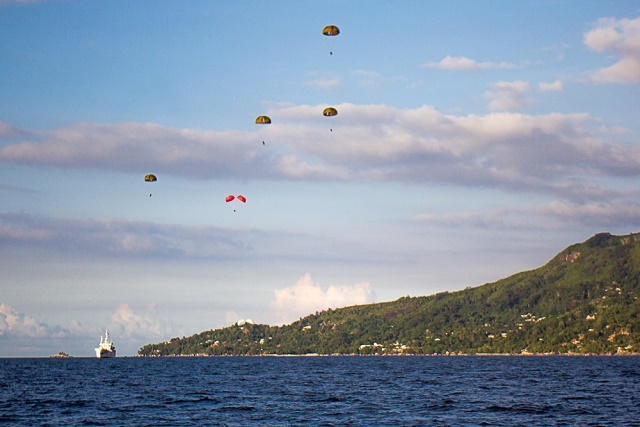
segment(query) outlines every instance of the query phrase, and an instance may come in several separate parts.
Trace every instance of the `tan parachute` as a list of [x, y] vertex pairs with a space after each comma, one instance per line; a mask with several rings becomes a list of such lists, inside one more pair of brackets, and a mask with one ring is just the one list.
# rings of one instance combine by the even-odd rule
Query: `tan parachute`
[[323, 115], [328, 117], [335, 116], [339, 113], [338, 112], [335, 108], [331, 107], [324, 108]]
[[[256, 117], [255, 123], [260, 125], [264, 125], [271, 124], [271, 120], [269, 116], [263, 115]], [[264, 146], [265, 144], [265, 142], [263, 138], [262, 143]]]
[[[157, 181], [157, 177], [153, 174], [147, 174], [146, 176], [145, 174], [144, 181], [147, 182], [155, 182]], [[152, 193], [150, 193], [149, 196], [150, 198], [152, 195]]]
[[323, 28], [322, 33], [323, 35], [328, 36], [336, 36], [341, 33], [340, 32], [339, 28], [337, 26], [333, 25], [328, 25]]
[[[338, 110], [333, 107], [328, 107], [323, 110], [323, 115], [326, 117], [332, 117], [338, 115]], [[331, 127], [330, 129], [331, 133], [333, 130]]]
[[[334, 37], [340, 34], [340, 31], [338, 27], [334, 25], [328, 25], [323, 28], [322, 33], [323, 35], [331, 37]], [[330, 50], [330, 55], [334, 54], [333, 53], [331, 49]]]

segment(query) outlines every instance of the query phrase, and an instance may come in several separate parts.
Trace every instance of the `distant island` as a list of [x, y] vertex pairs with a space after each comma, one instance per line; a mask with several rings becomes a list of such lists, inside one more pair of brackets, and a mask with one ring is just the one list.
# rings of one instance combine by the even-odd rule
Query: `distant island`
[[74, 356], [71, 356], [68, 354], [62, 351], [60, 351], [60, 352], [54, 355], [50, 356], [50, 358], [71, 358]]
[[395, 301], [316, 312], [289, 325], [273, 326], [243, 322], [227, 327], [155, 344], [144, 345], [138, 352], [138, 356], [287, 355], [472, 355], [495, 354], [526, 355], [640, 355], [640, 234], [617, 236], [602, 232], [584, 242], [569, 246], [540, 268], [519, 273], [498, 281], [473, 288], [421, 297], [404, 297]]

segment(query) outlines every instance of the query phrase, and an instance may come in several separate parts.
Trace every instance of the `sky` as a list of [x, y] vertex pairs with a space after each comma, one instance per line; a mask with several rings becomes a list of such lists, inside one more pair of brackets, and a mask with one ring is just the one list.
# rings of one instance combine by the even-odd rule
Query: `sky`
[[[422, 1], [194, 1], [0, 0], [0, 357], [44, 357], [63, 351], [77, 357], [90, 356], [107, 328], [121, 356], [134, 355], [144, 345], [229, 326], [242, 319], [270, 325], [284, 325], [321, 310], [471, 288], [544, 265], [564, 248], [599, 233], [626, 234], [640, 231], [640, 4], [636, 1]], [[340, 27], [339, 36], [323, 36], [326, 24]], [[246, 196], [246, 203], [224, 201], [229, 194]], [[257, 126], [255, 118], [267, 114], [273, 123]], [[321, 112], [332, 105], [339, 115], [325, 118]], [[144, 182], [147, 173], [156, 174], [157, 182]]]

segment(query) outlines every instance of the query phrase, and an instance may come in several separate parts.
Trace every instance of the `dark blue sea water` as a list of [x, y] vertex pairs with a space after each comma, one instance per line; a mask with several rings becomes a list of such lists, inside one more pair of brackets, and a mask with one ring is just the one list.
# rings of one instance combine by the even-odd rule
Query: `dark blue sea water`
[[95, 425], [100, 426], [303, 426], [640, 426], [640, 357], [446, 357], [262, 357], [63, 359], [0, 359], [0, 425], [25, 426]]

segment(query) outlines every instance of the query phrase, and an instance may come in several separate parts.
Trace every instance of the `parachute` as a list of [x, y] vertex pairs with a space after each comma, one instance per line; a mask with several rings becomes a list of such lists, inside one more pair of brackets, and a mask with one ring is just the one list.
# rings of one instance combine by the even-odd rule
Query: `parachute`
[[[230, 194], [231, 195], [226, 196], [225, 198], [225, 202], [228, 203], [229, 203], [235, 200], [239, 201], [245, 204], [247, 199], [242, 195], [239, 195], [235, 196]], [[234, 209], [234, 213], [236, 210], [237, 209]]]
[[[335, 116], [339, 113], [338, 112], [335, 108], [331, 107], [328, 107], [324, 109], [323, 114], [324, 116], [329, 117]], [[330, 130], [333, 131], [332, 127]]]
[[[269, 116], [263, 115], [259, 116], [258, 116], [255, 121], [256, 124], [271, 124], [271, 120]], [[263, 140], [262, 139], [262, 144], [265, 145], [265, 141]]]
[[[153, 174], [147, 174], [144, 178], [145, 182], [155, 182], [157, 181], [157, 177]], [[152, 195], [152, 193], [150, 193], [149, 196], [150, 198]]]
[[323, 115], [328, 117], [332, 116], [336, 116], [338, 113], [338, 112], [335, 108], [331, 107], [324, 108]]
[[[328, 25], [323, 28], [322, 33], [323, 35], [333, 37], [331, 36], [336, 36], [341, 33], [340, 32], [339, 28], [337, 26], [333, 25]], [[332, 50], [329, 51], [330, 55], [334, 54], [333, 53]]]
[[322, 33], [326, 36], [336, 36], [341, 33], [340, 32], [339, 28], [337, 26], [333, 25], [328, 25], [323, 28]]

